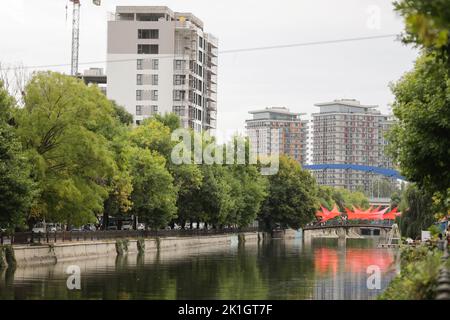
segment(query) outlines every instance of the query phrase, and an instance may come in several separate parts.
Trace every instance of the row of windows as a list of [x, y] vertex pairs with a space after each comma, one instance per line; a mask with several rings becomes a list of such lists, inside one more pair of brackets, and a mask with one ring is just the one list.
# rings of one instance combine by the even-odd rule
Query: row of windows
[[[158, 105], [148, 105], [150, 106], [142, 105], [136, 105], [136, 114], [137, 116], [148, 115], [148, 114], [153, 115], [158, 113]], [[176, 114], [180, 116], [185, 116], [186, 112], [186, 110], [185, 106], [173, 106], [173, 110], [172, 111]], [[191, 110], [191, 112], [194, 116], [195, 119], [200, 120], [201, 120], [201, 110], [195, 109], [196, 110]]]
[[152, 115], [157, 113], [158, 111], [158, 106], [156, 105], [152, 105], [147, 107], [143, 105], [137, 105], [136, 108], [136, 115], [139, 116], [144, 115], [144, 111], [145, 109], [149, 109]]
[[[136, 90], [136, 100], [139, 101], [144, 100], [148, 100], [149, 97], [151, 101], [158, 101], [158, 94], [159, 94], [158, 90], [151, 90], [147, 91], [143, 90]], [[148, 92], [150, 93], [150, 97], [146, 96], [146, 94], [144, 94]]]
[[[152, 70], [158, 70], [159, 68], [159, 60], [157, 59], [153, 59], [149, 60], [145, 60], [145, 62], [148, 62], [149, 66]], [[146, 64], [144, 63], [144, 59], [137, 59], [137, 70], [143, 70], [147, 68]]]
[[137, 74], [136, 83], [138, 85], [150, 84], [153, 85], [158, 85], [159, 81], [158, 75], [156, 74], [149, 75]]

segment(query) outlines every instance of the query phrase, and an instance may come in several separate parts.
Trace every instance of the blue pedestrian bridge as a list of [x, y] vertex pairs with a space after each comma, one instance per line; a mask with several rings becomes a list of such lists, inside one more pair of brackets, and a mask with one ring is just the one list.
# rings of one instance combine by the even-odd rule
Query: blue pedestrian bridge
[[352, 170], [365, 172], [377, 174], [382, 175], [387, 177], [401, 180], [406, 181], [405, 177], [404, 177], [397, 171], [393, 169], [378, 167], [360, 165], [348, 164], [316, 164], [314, 165], [306, 165], [302, 167], [305, 169], [311, 171], [322, 170], [333, 169]]

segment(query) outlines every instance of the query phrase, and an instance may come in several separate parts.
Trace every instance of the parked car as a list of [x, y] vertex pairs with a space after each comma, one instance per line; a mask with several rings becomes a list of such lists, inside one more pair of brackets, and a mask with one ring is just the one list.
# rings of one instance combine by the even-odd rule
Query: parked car
[[122, 225], [121, 230], [125, 230], [123, 231], [127, 230], [125, 231], [133, 230], [133, 226], [132, 222], [124, 222]]
[[107, 230], [118, 230], [118, 227], [115, 225], [111, 225], [107, 227]]
[[72, 232], [79, 232], [83, 231], [83, 228], [82, 227], [78, 227], [72, 226], [70, 230]]
[[47, 224], [47, 232], [52, 233], [57, 232], [57, 228], [56, 224], [50, 223], [51, 224]]
[[85, 231], [96, 231], [97, 229], [94, 224], [88, 224], [84, 226], [83, 229]]
[[138, 223], [137, 225], [137, 229], [138, 231], [142, 231], [146, 229], [146, 227], [144, 223]]
[[32, 227], [32, 232], [35, 233], [46, 233], [46, 224], [42, 222], [38, 222], [40, 223], [35, 224], [33, 228]]

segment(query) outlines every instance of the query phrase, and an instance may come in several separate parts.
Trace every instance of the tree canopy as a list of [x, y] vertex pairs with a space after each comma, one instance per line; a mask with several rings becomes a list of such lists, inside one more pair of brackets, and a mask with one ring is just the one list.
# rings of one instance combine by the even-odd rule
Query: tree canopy
[[317, 196], [317, 186], [314, 179], [309, 172], [302, 170], [298, 162], [285, 156], [280, 156], [279, 167], [278, 173], [268, 177], [269, 184], [268, 191], [268, 195], [263, 205], [259, 219], [267, 230], [271, 230], [277, 226], [284, 228], [292, 228], [297, 229], [310, 222], [314, 219], [319, 203]]

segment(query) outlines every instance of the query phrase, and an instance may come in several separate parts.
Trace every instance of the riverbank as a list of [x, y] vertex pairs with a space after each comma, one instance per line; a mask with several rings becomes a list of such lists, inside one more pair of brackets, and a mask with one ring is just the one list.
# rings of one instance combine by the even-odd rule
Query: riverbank
[[[162, 237], [134, 239], [107, 240], [103, 240], [63, 243], [57, 243], [38, 245], [15, 245], [10, 248], [14, 249], [9, 254], [13, 256], [9, 258], [7, 264], [15, 264], [16, 266], [29, 265], [42, 265], [74, 260], [87, 259], [104, 256], [112, 256], [150, 252], [165, 252], [199, 247], [218, 246], [228, 246], [237, 245], [247, 242], [257, 242], [262, 241], [269, 236], [261, 232], [245, 232], [241, 233], [201, 236], [173, 237]], [[297, 232], [293, 230], [287, 230], [284, 235], [287, 238], [291, 238], [296, 237]]]

